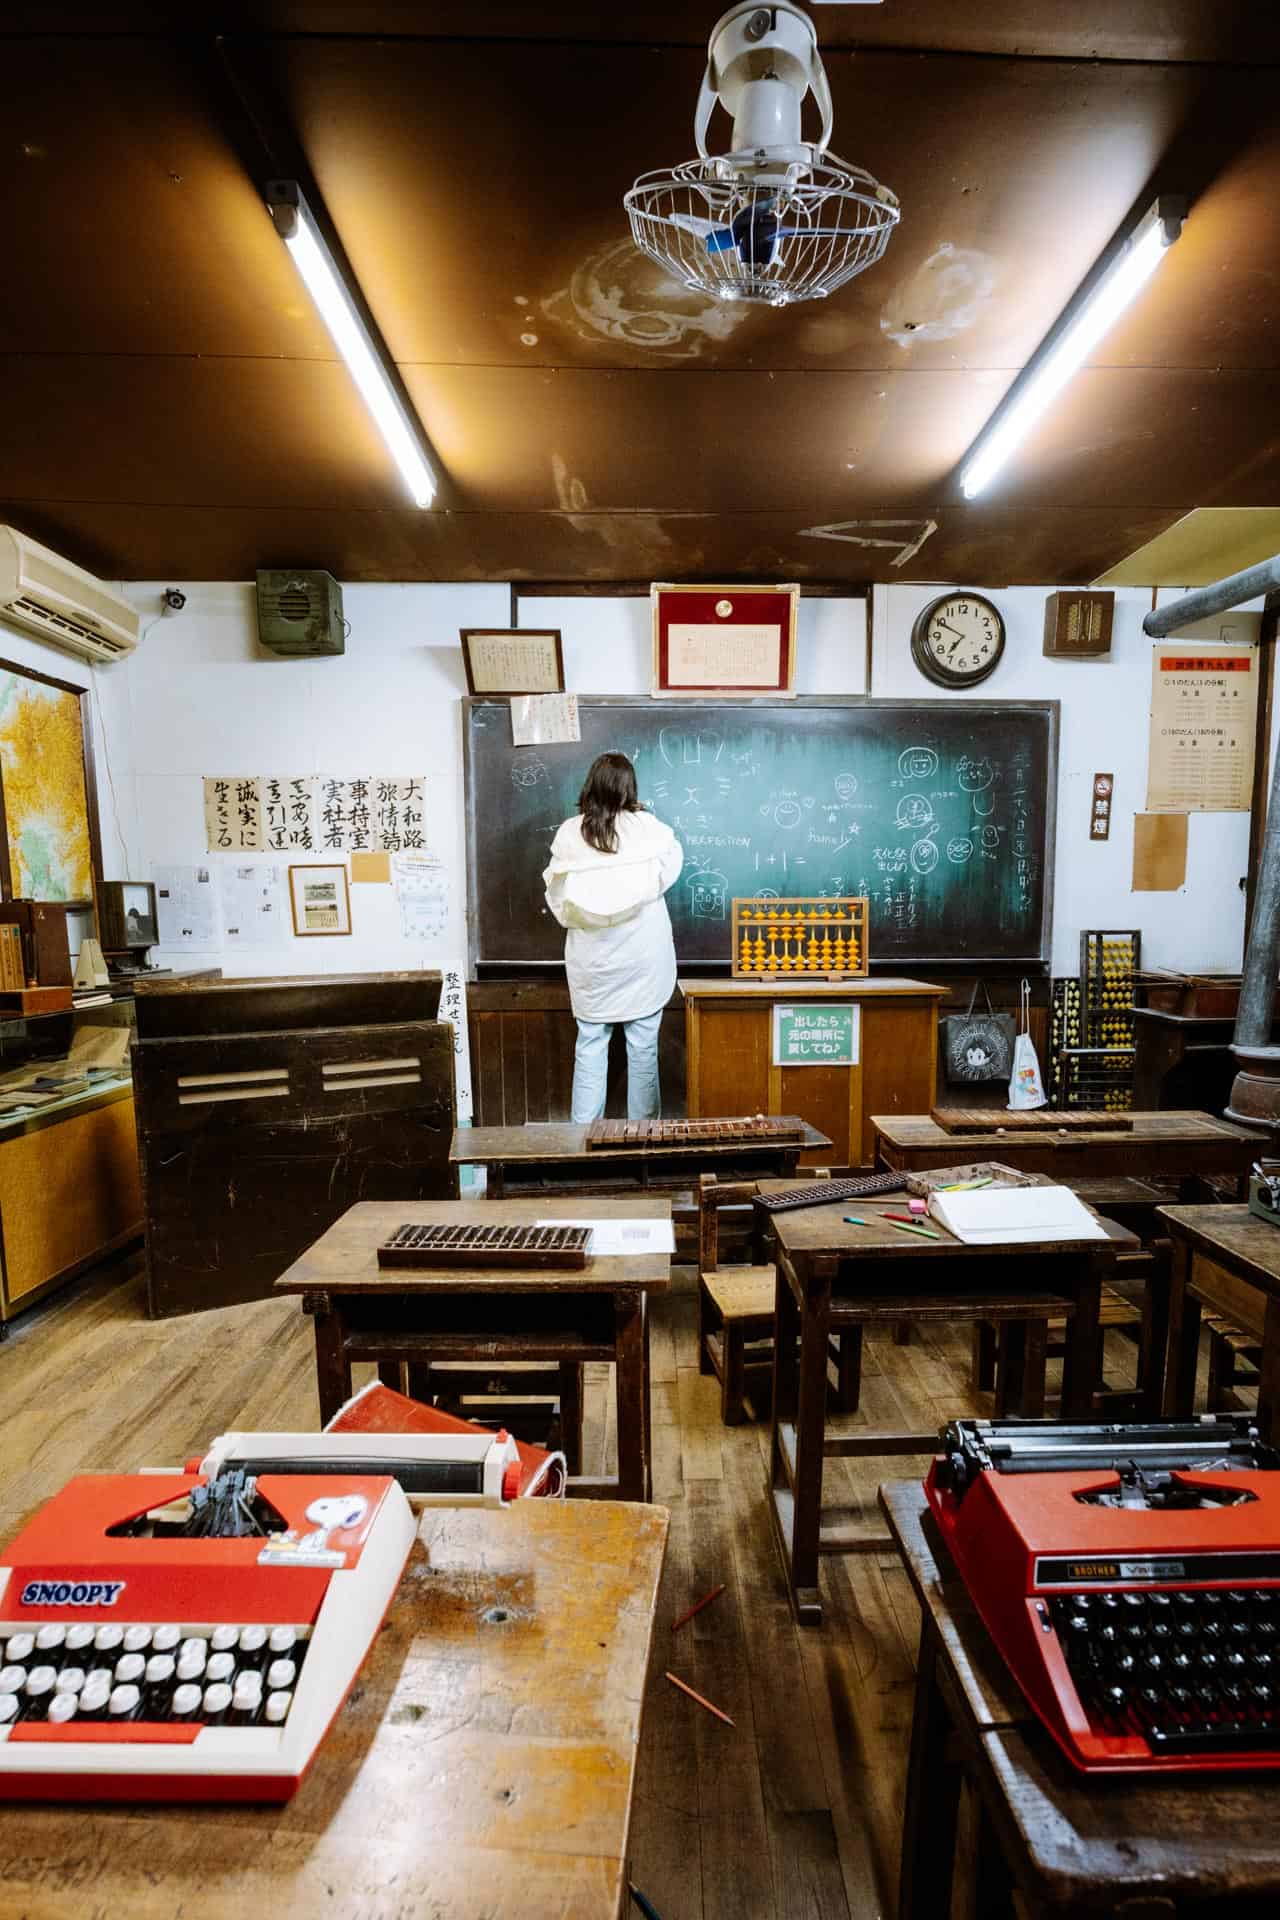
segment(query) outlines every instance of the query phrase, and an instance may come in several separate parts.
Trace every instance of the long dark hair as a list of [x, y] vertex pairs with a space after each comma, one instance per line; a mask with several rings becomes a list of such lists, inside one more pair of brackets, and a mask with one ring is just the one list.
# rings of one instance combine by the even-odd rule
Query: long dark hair
[[597, 757], [588, 771], [578, 802], [582, 819], [581, 832], [586, 843], [600, 852], [613, 853], [618, 850], [616, 818], [620, 812], [634, 813], [640, 811], [635, 770], [629, 759], [621, 753], [607, 752]]

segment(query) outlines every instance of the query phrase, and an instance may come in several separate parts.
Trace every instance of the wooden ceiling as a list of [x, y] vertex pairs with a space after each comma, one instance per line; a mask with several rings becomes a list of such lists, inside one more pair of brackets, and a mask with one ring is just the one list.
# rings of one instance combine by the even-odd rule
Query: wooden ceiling
[[[542, 5], [7, 6], [0, 14], [0, 191], [5, 209], [5, 298], [0, 301], [0, 515], [112, 578], [244, 578], [257, 566], [319, 564], [346, 579], [646, 581], [651, 578], [952, 579], [987, 585], [1087, 581], [1193, 508], [1280, 503], [1280, 130], [1275, 112], [1280, 10], [1248, 0], [901, 0], [814, 9], [837, 112], [833, 147], [899, 193], [904, 217], [883, 261], [830, 300], [781, 311], [721, 307], [674, 289], [631, 247], [620, 197], [638, 171], [689, 157], [692, 112], [717, 5]], [[955, 472], [975, 434], [1115, 232], [1159, 190], [1192, 196], [1188, 226], [1149, 287], [989, 495], [965, 504]], [[432, 511], [414, 511], [262, 207], [260, 180], [296, 169], [311, 179], [437, 452], [446, 481]], [[938, 527], [907, 566], [857, 539], [912, 538], [930, 520]]]

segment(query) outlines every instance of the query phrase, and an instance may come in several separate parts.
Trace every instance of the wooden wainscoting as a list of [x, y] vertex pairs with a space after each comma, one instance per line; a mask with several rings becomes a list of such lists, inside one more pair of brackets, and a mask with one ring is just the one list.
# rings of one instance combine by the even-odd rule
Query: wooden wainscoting
[[[569, 1119], [576, 1031], [566, 984], [560, 979], [544, 982], [518, 981], [469, 983], [468, 1020], [475, 1124], [516, 1126], [529, 1122]], [[685, 1044], [683, 1003], [677, 990], [668, 1004], [662, 1027], [659, 1053], [663, 1111], [670, 1118], [685, 1114]], [[607, 1115], [620, 1118], [626, 1113], [625, 1044], [621, 1030], [614, 1032], [609, 1068]]]

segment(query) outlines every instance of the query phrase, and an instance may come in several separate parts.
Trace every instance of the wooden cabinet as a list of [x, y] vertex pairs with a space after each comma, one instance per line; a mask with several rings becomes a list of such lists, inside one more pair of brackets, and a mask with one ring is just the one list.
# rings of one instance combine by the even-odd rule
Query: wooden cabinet
[[[943, 986], [910, 979], [878, 978], [843, 983], [688, 980], [679, 983], [685, 1002], [688, 1112], [691, 1117], [761, 1112], [798, 1114], [832, 1138], [832, 1150], [808, 1158], [838, 1165], [870, 1165], [875, 1150], [869, 1115], [884, 1112], [928, 1112], [935, 1103], [938, 1002], [948, 990]], [[858, 1058], [853, 1066], [776, 1066], [773, 1057], [774, 1007], [822, 1002], [857, 1005], [860, 1011]]]
[[3, 1288], [0, 1294], [0, 1323], [106, 1254], [142, 1234], [142, 1210], [132, 1092], [126, 1083], [60, 1105], [59, 1111], [36, 1113], [0, 1128], [0, 1231], [3, 1241]]

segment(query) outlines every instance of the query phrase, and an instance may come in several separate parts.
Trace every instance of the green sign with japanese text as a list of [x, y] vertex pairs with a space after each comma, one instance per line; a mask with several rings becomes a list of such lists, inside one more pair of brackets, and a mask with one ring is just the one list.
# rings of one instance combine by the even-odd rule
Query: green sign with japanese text
[[859, 1063], [859, 1007], [855, 1004], [836, 1005], [816, 1004], [775, 1005], [773, 1012], [773, 1065], [778, 1066], [851, 1066]]

